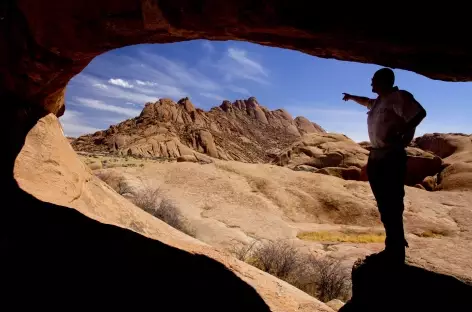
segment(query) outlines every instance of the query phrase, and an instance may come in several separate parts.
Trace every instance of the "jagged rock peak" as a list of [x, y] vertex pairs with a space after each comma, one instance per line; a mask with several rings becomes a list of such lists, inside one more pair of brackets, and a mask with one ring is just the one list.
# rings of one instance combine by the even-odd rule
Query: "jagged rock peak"
[[230, 101], [226, 100], [224, 100], [220, 106], [221, 109], [226, 112], [231, 111], [232, 111], [233, 106], [232, 105]]
[[282, 109], [272, 111], [260, 105], [255, 97], [251, 97], [245, 100], [223, 101], [221, 105], [206, 112], [195, 107], [187, 96], [176, 102], [167, 98], [160, 99], [154, 103], [147, 103], [138, 118], [129, 119], [93, 135], [82, 136], [72, 143], [75, 149], [80, 151], [95, 152], [116, 153], [123, 155], [176, 158], [185, 155], [197, 155], [204, 154], [216, 158], [249, 162], [269, 162], [271, 158], [267, 151], [272, 149], [283, 150], [289, 147], [305, 133], [320, 133], [324, 132], [319, 126], [302, 117], [294, 119], [289, 113]]
[[236, 100], [232, 103], [228, 100], [224, 100], [220, 106], [220, 108], [227, 112], [232, 110], [236, 108], [237, 109], [241, 110], [254, 109], [252, 110], [259, 108], [266, 110], [268, 109], [264, 108], [260, 105], [255, 97], [249, 97], [248, 99], [244, 100], [245, 99], [240, 99]]
[[192, 112], [196, 110], [195, 107], [188, 97], [186, 97], [184, 98], [179, 100], [178, 103], [179, 104], [183, 106], [187, 112]]

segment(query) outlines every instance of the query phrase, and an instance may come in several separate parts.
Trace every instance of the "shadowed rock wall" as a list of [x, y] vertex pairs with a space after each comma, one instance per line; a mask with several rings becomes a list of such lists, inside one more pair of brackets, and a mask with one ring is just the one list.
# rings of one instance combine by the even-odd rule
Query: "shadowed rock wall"
[[376, 7], [363, 7], [359, 4], [330, 7], [325, 2], [322, 6], [312, 1], [252, 0], [89, 0], [75, 1], [53, 0], [47, 1], [25, 0], [5, 0], [0, 5], [0, 90], [2, 97], [11, 93], [45, 107], [47, 111], [61, 115], [63, 111], [63, 91], [69, 80], [83, 69], [94, 57], [111, 49], [139, 43], [164, 43], [203, 38], [214, 40], [243, 40], [272, 46], [297, 50], [320, 57], [378, 64], [411, 70], [436, 79], [465, 81], [472, 79], [472, 44], [466, 39], [469, 27], [466, 11], [454, 6], [454, 14], [449, 14], [448, 8], [430, 6], [427, 13], [424, 7], [418, 10], [411, 4], [407, 9], [398, 4], [376, 13], [371, 11]]

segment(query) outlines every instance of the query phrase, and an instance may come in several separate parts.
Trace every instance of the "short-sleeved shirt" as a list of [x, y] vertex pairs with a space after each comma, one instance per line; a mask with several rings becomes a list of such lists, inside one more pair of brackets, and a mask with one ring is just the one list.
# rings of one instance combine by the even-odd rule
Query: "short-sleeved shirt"
[[[419, 113], [423, 108], [408, 91], [399, 90], [396, 86], [391, 93], [384, 97], [370, 100], [368, 106], [369, 110], [367, 120], [369, 137], [373, 148], [389, 148], [395, 138], [389, 137], [389, 134], [395, 133], [394, 129], [402, 128], [403, 125], [407, 123]], [[413, 138], [415, 129], [411, 129], [412, 132], [404, 135]]]

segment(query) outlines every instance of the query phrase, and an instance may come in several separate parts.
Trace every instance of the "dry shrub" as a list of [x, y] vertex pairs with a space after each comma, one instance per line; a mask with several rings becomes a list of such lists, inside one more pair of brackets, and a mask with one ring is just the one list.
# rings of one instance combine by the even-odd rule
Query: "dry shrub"
[[316, 297], [322, 301], [327, 302], [333, 299], [340, 299], [344, 301], [350, 297], [350, 291], [351, 287], [350, 279], [350, 275], [347, 269], [342, 265], [341, 260], [328, 257], [318, 258], [312, 256], [308, 256], [303, 265], [305, 273], [296, 280], [303, 283], [295, 286]]
[[289, 283], [307, 293], [325, 302], [329, 301], [336, 298], [345, 301], [350, 297], [350, 275], [347, 269], [342, 265], [341, 260], [328, 257], [318, 258], [311, 255], [304, 255], [299, 252], [295, 246], [289, 242], [283, 240], [266, 242], [256, 241], [249, 245], [236, 244], [230, 250], [238, 259], [244, 261]]
[[131, 194], [133, 190], [131, 186], [127, 183], [125, 178], [121, 177], [118, 182], [117, 187], [115, 190], [121, 195], [127, 194]]
[[96, 172], [94, 173], [96, 177], [97, 177], [104, 182], [108, 184], [110, 184], [111, 180], [112, 180], [112, 176], [110, 171], [102, 170], [103, 171]]
[[[195, 237], [195, 229], [185, 220], [180, 211], [173, 202], [167, 199], [162, 199], [160, 188], [147, 187], [134, 194], [136, 195], [130, 199], [134, 204], [155, 217], [160, 219], [176, 229], [180, 230], [188, 235]], [[132, 187], [126, 183], [126, 179], [122, 177], [118, 177], [110, 172], [103, 171], [96, 173], [96, 176], [113, 188], [118, 193], [121, 195], [134, 193]]]
[[233, 240], [234, 244], [230, 247], [229, 251], [239, 260], [244, 261], [249, 263], [251, 260], [252, 252], [253, 254], [255, 244], [259, 242], [258, 240], [254, 240], [251, 244], [245, 245], [240, 243], [235, 240]]
[[158, 207], [158, 202], [160, 198], [160, 190], [161, 189], [157, 188], [146, 187], [135, 194], [135, 195], [132, 199], [132, 201], [135, 205], [139, 207], [145, 211], [153, 215]]
[[173, 202], [167, 199], [163, 199], [158, 203], [160, 196], [160, 189], [145, 188], [134, 196], [132, 200], [134, 204], [155, 217], [165, 222], [169, 225], [191, 236], [195, 237], [195, 231], [183, 217], [180, 211]]
[[111, 187], [119, 194], [121, 195], [128, 194], [132, 193], [132, 187], [127, 183], [125, 178], [121, 176], [118, 176], [117, 174], [110, 171], [101, 171], [94, 174], [96, 175], [96, 176]]
[[297, 249], [290, 243], [284, 240], [280, 240], [276, 241], [268, 241], [257, 246], [254, 250], [251, 255], [252, 264], [260, 269], [273, 275], [281, 279], [288, 279], [292, 273], [296, 270], [299, 265], [300, 259], [300, 255]]
[[162, 220], [173, 227], [191, 236], [195, 236], [195, 230], [189, 226], [189, 225], [184, 219], [181, 214], [179, 210], [171, 201], [167, 199], [163, 199], [160, 203], [158, 208], [155, 211], [153, 215], [158, 218]]

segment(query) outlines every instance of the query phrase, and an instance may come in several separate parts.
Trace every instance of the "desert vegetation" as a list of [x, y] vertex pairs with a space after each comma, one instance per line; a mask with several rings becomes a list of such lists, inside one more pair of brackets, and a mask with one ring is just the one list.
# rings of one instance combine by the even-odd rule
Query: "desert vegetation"
[[195, 230], [182, 215], [180, 211], [172, 201], [168, 199], [162, 198], [160, 190], [157, 188], [147, 187], [137, 192], [131, 200], [134, 204], [155, 217], [165, 222], [176, 229], [191, 236], [195, 237]]
[[419, 237], [428, 238], [440, 238], [453, 235], [452, 231], [445, 229], [429, 229], [417, 234]]
[[341, 260], [329, 257], [316, 257], [312, 255], [303, 254], [293, 244], [286, 240], [270, 241], [263, 241], [255, 240], [252, 244], [244, 245], [235, 243], [230, 250], [235, 257], [277, 277], [289, 283], [311, 295], [325, 302], [335, 299], [347, 300], [350, 296], [350, 275], [348, 270], [342, 265]]
[[123, 177], [115, 178], [110, 172], [103, 171], [96, 173], [96, 176], [109, 185], [120, 195], [124, 195], [137, 206], [155, 217], [165, 222], [176, 229], [191, 236], [195, 237], [195, 230], [182, 215], [177, 206], [170, 200], [163, 197], [159, 188], [147, 187], [138, 190], [134, 190], [126, 181]]
[[306, 240], [324, 242], [337, 242], [360, 243], [381, 243], [385, 241], [385, 232], [377, 232], [373, 231], [369, 232], [340, 231], [318, 231], [316, 232], [303, 232], [298, 234], [297, 236], [299, 239]]
[[132, 167], [144, 167], [146, 163], [153, 162], [161, 162], [159, 163], [174, 161], [176, 160], [174, 159], [159, 157], [122, 156], [115, 154], [107, 154], [78, 152], [79, 158], [92, 170], [105, 169], [109, 168]]
[[165, 222], [171, 226], [191, 236], [195, 236], [195, 231], [187, 221], [183, 217], [180, 211], [172, 201], [168, 199], [160, 199], [160, 191], [161, 190], [149, 187], [138, 192], [131, 200], [134, 204], [155, 217]]

